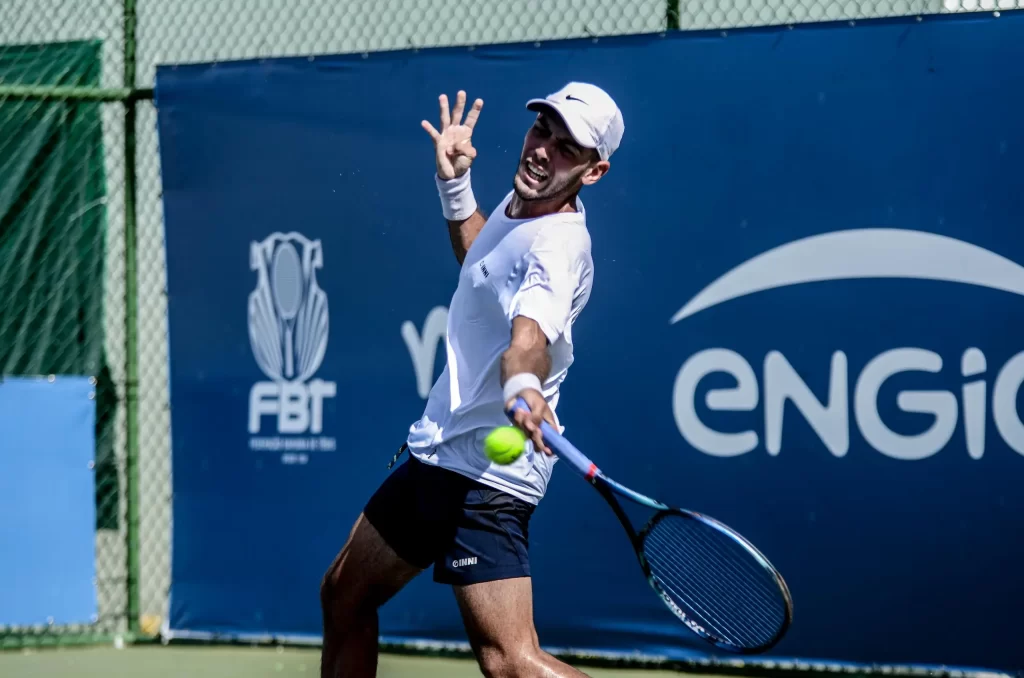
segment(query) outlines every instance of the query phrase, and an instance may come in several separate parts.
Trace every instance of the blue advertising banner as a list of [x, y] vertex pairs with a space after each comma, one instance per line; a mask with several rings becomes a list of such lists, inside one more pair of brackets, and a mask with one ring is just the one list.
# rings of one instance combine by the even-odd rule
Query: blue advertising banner
[[[1022, 543], [1024, 319], [1024, 193], [1019, 188], [1024, 129], [1015, 122], [1024, 105], [1024, 15], [1005, 12], [1001, 18], [943, 18], [740, 31], [162, 67], [157, 82], [168, 261], [174, 473], [173, 560], [170, 628], [179, 634], [319, 636], [319, 580], [424, 403], [442, 364], [446, 308], [459, 275], [434, 187], [433, 147], [419, 121], [436, 119], [437, 95], [463, 89], [486, 102], [475, 135], [474, 191], [487, 211], [510, 190], [530, 114], [524, 103], [574, 80], [595, 82], [613, 94], [623, 111], [627, 131], [607, 177], [584, 192], [596, 268], [593, 294], [574, 331], [576, 354], [558, 410], [568, 436], [617, 480], [666, 502], [718, 517], [757, 544], [787, 578], [795, 601], [795, 622], [772, 656], [1022, 668], [1024, 647], [1017, 636], [1024, 589], [1015, 585]], [[708, 651], [650, 594], [613, 514], [584, 482], [559, 466], [530, 527], [536, 622], [545, 646], [684, 657]], [[388, 639], [465, 640], [454, 597], [425, 574], [381, 609], [381, 634]]]
[[95, 536], [95, 488], [94, 477], [96, 409], [95, 388], [88, 377], [60, 375], [52, 378], [6, 377], [0, 380], [0, 516], [0, 612], [0, 626], [88, 624], [96, 621], [97, 607]]

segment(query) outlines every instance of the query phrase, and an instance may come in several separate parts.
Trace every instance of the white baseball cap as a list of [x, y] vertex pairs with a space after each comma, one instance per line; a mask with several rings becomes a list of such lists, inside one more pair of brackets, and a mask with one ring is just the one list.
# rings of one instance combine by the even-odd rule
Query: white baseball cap
[[607, 160], [615, 152], [619, 145], [624, 132], [624, 121], [620, 110], [612, 98], [602, 89], [592, 84], [577, 82], [570, 82], [558, 91], [542, 99], [531, 99], [526, 103], [529, 110], [539, 111], [546, 108], [554, 111], [560, 116], [573, 138], [583, 147], [597, 149], [600, 159]]

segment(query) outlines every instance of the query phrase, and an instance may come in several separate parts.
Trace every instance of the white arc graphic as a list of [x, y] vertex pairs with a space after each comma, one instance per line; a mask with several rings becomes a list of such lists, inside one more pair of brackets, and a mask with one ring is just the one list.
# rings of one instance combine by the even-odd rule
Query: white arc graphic
[[991, 251], [950, 237], [913, 230], [877, 228], [839, 231], [803, 238], [766, 251], [733, 268], [700, 291], [671, 318], [670, 324], [727, 301], [770, 289], [811, 282], [865, 278], [907, 278], [946, 281], [991, 288], [1024, 296], [1024, 267]]

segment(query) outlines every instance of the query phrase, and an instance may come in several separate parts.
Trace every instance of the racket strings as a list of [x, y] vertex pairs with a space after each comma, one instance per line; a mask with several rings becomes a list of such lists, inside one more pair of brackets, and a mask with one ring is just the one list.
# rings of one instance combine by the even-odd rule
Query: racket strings
[[693, 589], [693, 596], [701, 601], [710, 615], [710, 610], [714, 608], [714, 600], [733, 595], [720, 580], [714, 580], [707, 582], [700, 582], [689, 572], [678, 564], [693, 556], [701, 562], [697, 564], [710, 569], [714, 566], [714, 559], [705, 557], [703, 553], [687, 553], [681, 550], [671, 542], [665, 540], [661, 532], [652, 535], [652, 539], [662, 545], [664, 549], [672, 555], [673, 559], [666, 562], [666, 568], [681, 579], [685, 580], [688, 585], [705, 585], [712, 595], [708, 598], [704, 598], [699, 595], [700, 589]]
[[[746, 555], [743, 550], [723, 549], [708, 541], [699, 530], [688, 535], [692, 539], [691, 548], [683, 550], [678, 547], [678, 543], [665, 539], [666, 530], [659, 530], [654, 536], [654, 550], [660, 542], [668, 553], [670, 548], [673, 560], [667, 562], [665, 577], [674, 576], [687, 587], [683, 590], [690, 599], [698, 598], [699, 611], [712, 626], [717, 628], [724, 640], [742, 646], [755, 646], [761, 644], [757, 639], [757, 626], [774, 629], [777, 621], [765, 611], [777, 607], [764, 588], [736, 584], [765, 576], [769, 585], [775, 586], [767, 572], [762, 574], [742, 565], [746, 561], [735, 559]], [[706, 587], [713, 595], [708, 598], [694, 596], [699, 587]], [[737, 609], [746, 612], [745, 616], [737, 614]]]
[[[744, 638], [745, 634], [726, 620], [719, 618], [714, 612], [716, 606], [715, 599], [728, 594], [721, 586], [700, 581], [684, 570], [676, 565], [677, 559], [686, 559], [686, 554], [672, 554], [672, 560], [665, 561], [665, 574], [661, 575], [654, 573], [666, 593], [678, 603], [683, 603], [691, 612], [692, 617], [714, 635], [728, 642], [742, 646], [748, 639]], [[700, 593], [706, 588], [712, 589], [706, 597]], [[652, 571], [656, 569], [652, 564]]]
[[[716, 543], [710, 539], [710, 531], [696, 530], [692, 532], [694, 536], [696, 545], [703, 548], [702, 552], [708, 555], [709, 564], [716, 563], [723, 566], [733, 575], [737, 577], [768, 578], [775, 592], [774, 580], [759, 565], [755, 565], [745, 550], [734, 541], [716, 530], [713, 533], [723, 539], [728, 539], [728, 544], [736, 548], [730, 549], [729, 553], [739, 553], [742, 557], [735, 559], [721, 559], [715, 557], [723, 555], [720, 551], [716, 553]], [[759, 598], [762, 603], [770, 607], [778, 600], [777, 596], [770, 595], [767, 590], [760, 588], [755, 588], [750, 593]]]
[[764, 632], [771, 638], [783, 619], [782, 602], [773, 578], [766, 571], [758, 572], [742, 565], [751, 558], [749, 553], [726, 535], [702, 523], [679, 516], [673, 516], [663, 520], [649, 536], [650, 541], [645, 547], [653, 572], [677, 601], [690, 610], [695, 619], [710, 632], [728, 642], [741, 647], [762, 645]]
[[[723, 599], [736, 597], [719, 580], [702, 581], [678, 563], [691, 556], [667, 545], [665, 550], [672, 550], [672, 559], [665, 561], [665, 573], [661, 576], [655, 575], [666, 591], [677, 602], [691, 610], [691, 616], [709, 632], [727, 642], [740, 647], [750, 647], [760, 645], [755, 634], [745, 632], [746, 628], [738, 623], [715, 614], [724, 602], [734, 605], [739, 603], [735, 600], [727, 601]], [[708, 589], [708, 596], [701, 596], [700, 591]], [[652, 572], [656, 568], [652, 564]]]
[[[742, 626], [737, 629], [728, 620], [719, 618], [712, 612], [723, 604], [736, 606], [745, 604], [738, 591], [729, 587], [726, 579], [713, 579], [710, 583], [701, 581], [679, 564], [690, 557], [700, 562], [694, 563], [709, 572], [717, 566], [730, 571], [729, 575], [741, 575], [735, 563], [718, 558], [700, 543], [695, 544], [696, 549], [689, 553], [681, 551], [673, 544], [665, 540], [660, 532], [654, 535], [654, 539], [664, 542], [666, 550], [670, 550], [674, 559], [667, 562], [667, 569], [688, 585], [687, 590], [692, 591], [691, 597], [699, 601], [700, 607], [697, 611], [704, 614], [727, 634], [738, 638], [742, 636], [743, 644], [758, 644], [754, 637], [745, 637], [741, 630]], [[752, 616], [759, 617], [760, 621], [767, 624], [772, 624], [772, 620], [763, 614], [759, 606], [755, 606], [750, 609]], [[762, 604], [772, 605], [772, 601], [756, 591], [753, 596]], [[703, 597], [698, 594], [702, 587], [707, 587], [711, 596]]]
[[786, 623], [787, 607], [784, 595], [772, 574], [756, 560], [751, 552], [726, 533], [702, 521], [681, 514], [669, 514], [659, 519], [644, 537], [643, 552], [652, 574], [668, 597], [711, 635], [739, 648], [754, 649], [770, 644]]
[[[695, 575], [695, 569], [680, 567], [678, 558], [687, 558], [688, 554], [673, 555], [673, 559], [666, 561], [664, 571], [659, 571], [657, 557], [653, 558], [655, 575], [668, 595], [690, 611], [690, 616], [715, 637], [737, 647], [757, 647], [765, 643], [758, 628], [772, 627], [771, 620], [754, 608], [746, 620], [730, 611], [742, 605], [743, 601], [729, 591], [721, 581]], [[706, 588], [708, 595], [704, 596], [695, 593]]]

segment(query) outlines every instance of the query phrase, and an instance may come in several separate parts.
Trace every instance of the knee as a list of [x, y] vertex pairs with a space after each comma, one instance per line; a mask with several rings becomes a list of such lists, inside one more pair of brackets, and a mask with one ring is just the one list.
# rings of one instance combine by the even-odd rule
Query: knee
[[542, 662], [537, 649], [528, 647], [512, 650], [496, 647], [483, 647], [478, 652], [478, 661], [481, 671], [486, 678], [531, 678], [538, 675]]
[[367, 603], [368, 596], [364, 584], [353, 570], [351, 564], [346, 565], [345, 549], [323, 575], [320, 586], [320, 599], [322, 610], [325, 616], [333, 616], [350, 617], [356, 615]]
[[333, 569], [332, 565], [323, 576], [320, 585], [320, 600], [322, 609], [326, 612], [333, 608], [337, 588], [332, 577]]

